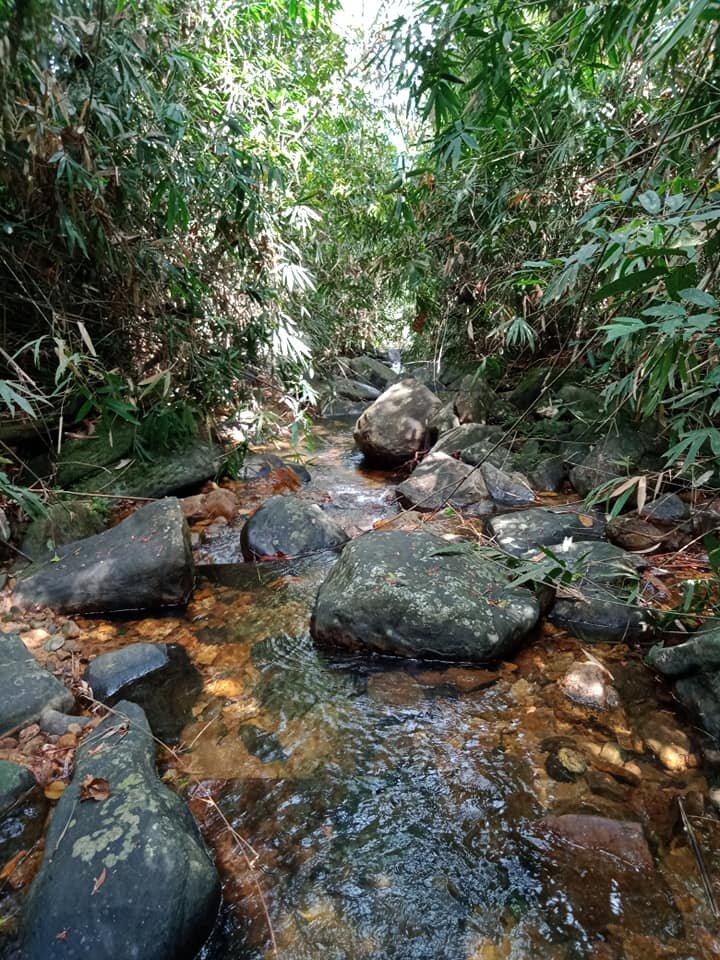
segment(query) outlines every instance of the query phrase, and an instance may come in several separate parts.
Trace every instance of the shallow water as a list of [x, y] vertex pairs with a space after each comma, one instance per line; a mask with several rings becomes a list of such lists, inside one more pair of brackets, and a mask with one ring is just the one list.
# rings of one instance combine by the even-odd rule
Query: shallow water
[[[634, 652], [620, 646], [592, 647], [614, 675], [622, 706], [598, 715], [572, 705], [556, 682], [583, 653], [580, 643], [549, 627], [511, 663], [492, 671], [336, 655], [316, 649], [307, 631], [315, 593], [335, 558], [327, 554], [300, 562], [207, 566], [184, 617], [92, 624], [97, 652], [139, 638], [183, 642], [204, 680], [177, 757], [160, 756], [166, 779], [188, 798], [223, 875], [224, 905], [215, 933], [201, 954], [203, 960], [494, 960], [720, 956], [720, 946], [692, 856], [678, 826], [677, 797], [700, 816], [708, 788], [665, 696]], [[311, 484], [301, 494], [330, 503], [342, 521], [364, 530], [394, 514], [389, 475], [360, 471], [346, 424], [320, 430]], [[541, 818], [563, 813], [588, 813], [642, 823], [656, 867], [640, 870], [613, 854], [586, 851], [552, 840]], [[557, 744], [571, 746], [587, 760], [588, 771], [575, 782], [558, 782], [545, 769]], [[664, 767], [647, 745], [646, 724], [663, 709], [667, 746], [677, 751]], [[712, 871], [720, 871], [715, 820], [695, 820]], [[229, 526], [214, 554], [212, 537], [201, 547], [216, 559], [236, 556], [238, 529]], [[458, 522], [444, 519], [438, 529], [458, 532]]]

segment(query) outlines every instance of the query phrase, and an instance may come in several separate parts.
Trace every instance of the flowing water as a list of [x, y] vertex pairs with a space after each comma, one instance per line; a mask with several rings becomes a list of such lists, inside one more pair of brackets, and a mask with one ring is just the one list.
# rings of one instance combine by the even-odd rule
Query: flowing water
[[[717, 957], [720, 946], [694, 860], [678, 823], [677, 796], [686, 799], [712, 872], [720, 871], [715, 820], [701, 819], [708, 787], [669, 700], [633, 652], [622, 646], [594, 646], [614, 677], [621, 705], [602, 714], [580, 709], [564, 697], [556, 682], [583, 653], [580, 643], [548, 627], [513, 662], [493, 670], [333, 655], [316, 649], [307, 631], [312, 603], [334, 557], [324, 555], [293, 563], [242, 564], [236, 526], [202, 530], [197, 556], [208, 561], [185, 616], [91, 624], [98, 652], [135, 639], [182, 642], [202, 677], [202, 689], [179, 724], [180, 752], [160, 757], [166, 780], [188, 798], [223, 875], [224, 903], [216, 931], [202, 953], [203, 960], [493, 960], [512, 958], [579, 958]], [[329, 424], [319, 431], [311, 485], [298, 494], [321, 501], [357, 533], [394, 515], [389, 475], [362, 471], [345, 424]], [[655, 867], [637, 867], [629, 840], [627, 852], [590, 851], [554, 840], [543, 817], [581, 812], [640, 823], [650, 843]], [[572, 783], [550, 775], [551, 757], [564, 745], [584, 756], [588, 769]], [[246, 512], [272, 491], [243, 487]], [[457, 521], [446, 517], [435, 527], [448, 535], [459, 532]], [[646, 732], [662, 717], [661, 746]]]

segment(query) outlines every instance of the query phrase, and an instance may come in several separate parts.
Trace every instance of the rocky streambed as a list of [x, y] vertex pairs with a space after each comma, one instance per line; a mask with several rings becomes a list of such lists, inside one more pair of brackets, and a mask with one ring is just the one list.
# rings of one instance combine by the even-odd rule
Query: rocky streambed
[[[625, 550], [602, 512], [588, 511], [567, 483], [607, 467], [606, 444], [565, 446], [506, 442], [487, 414], [488, 392], [377, 382], [383, 371], [372, 364], [361, 372], [381, 399], [347, 398], [365, 408], [355, 432], [366, 456], [353, 447], [354, 418], [320, 421], [306, 466], [251, 457], [246, 476], [189, 498], [160, 500], [92, 538], [73, 543], [14, 585], [1, 626], [0, 759], [0, 955], [10, 957], [247, 958], [407, 960], [492, 960], [510, 957], [615, 960], [720, 956], [715, 916], [683, 821], [686, 817], [712, 882], [720, 869], [720, 825], [713, 800], [714, 743], [700, 728], [713, 729], [718, 644], [714, 624], [645, 662], [652, 642], [668, 643], [662, 616], [663, 571], [650, 554]], [[639, 517], [662, 535], [693, 521], [672, 499], [673, 519]], [[560, 566], [560, 588], [550, 592], [542, 581]]]

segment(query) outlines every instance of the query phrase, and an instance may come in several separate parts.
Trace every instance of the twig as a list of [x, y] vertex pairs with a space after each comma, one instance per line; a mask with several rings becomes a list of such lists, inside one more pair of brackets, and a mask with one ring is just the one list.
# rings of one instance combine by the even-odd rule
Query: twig
[[689, 840], [691, 848], [694, 854], [703, 885], [711, 910], [715, 919], [720, 918], [720, 913], [714, 895], [712, 887], [712, 881], [700, 846], [692, 826], [687, 815], [682, 798], [678, 796], [678, 805], [681, 815], [684, 828]]

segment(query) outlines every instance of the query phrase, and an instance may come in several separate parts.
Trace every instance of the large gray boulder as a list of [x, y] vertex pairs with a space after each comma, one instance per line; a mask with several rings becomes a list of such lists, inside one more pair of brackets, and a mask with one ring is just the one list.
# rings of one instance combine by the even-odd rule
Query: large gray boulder
[[[220, 881], [189, 811], [181, 799], [157, 779], [154, 742], [143, 710], [124, 700], [116, 708], [127, 720], [112, 714], [78, 747], [74, 779], [59, 801], [48, 832], [44, 858], [29, 895], [22, 934], [22, 956], [27, 960], [181, 960], [193, 958], [212, 928], [219, 901]], [[87, 781], [107, 782], [107, 798], [83, 800], [83, 784]]]
[[537, 552], [539, 546], [550, 546], [560, 544], [567, 538], [572, 538], [577, 541], [604, 540], [607, 525], [599, 514], [583, 512], [572, 507], [548, 508], [540, 507], [519, 512], [492, 517], [488, 522], [488, 531], [504, 551], [518, 557], [527, 556]]
[[319, 590], [311, 622], [311, 634], [319, 644], [403, 657], [486, 662], [511, 655], [535, 626], [539, 617], [539, 604], [528, 590], [509, 587], [496, 563], [467, 543], [452, 543], [430, 533], [387, 530], [369, 533], [349, 544]]
[[317, 505], [295, 497], [278, 495], [270, 498], [258, 508], [246, 522], [241, 532], [241, 547], [243, 555], [247, 560], [274, 558], [292, 558], [323, 550], [335, 549], [343, 545], [348, 538], [343, 528]]
[[189, 598], [193, 585], [194, 571], [188, 526], [178, 499], [169, 498], [147, 505], [114, 527], [97, 535], [56, 548], [59, 559], [31, 566], [16, 583], [13, 600], [15, 604], [25, 609], [45, 607], [68, 613], [96, 613], [159, 608], [184, 604]]
[[399, 379], [398, 374], [389, 366], [374, 358], [364, 356], [350, 359], [348, 364], [358, 377], [382, 391], [385, 390]]
[[66, 687], [38, 663], [27, 649], [20, 637], [15, 634], [0, 633], [0, 736], [14, 728], [26, 726], [38, 719], [43, 709], [47, 707], [61, 711], [71, 710], [75, 699]]
[[425, 446], [429, 421], [442, 402], [426, 387], [410, 377], [390, 386], [358, 419], [355, 427], [354, 436], [356, 444], [369, 460], [382, 464], [395, 465], [410, 459]]
[[479, 469], [475, 469], [445, 453], [430, 453], [414, 471], [409, 478], [396, 487], [397, 494], [407, 503], [419, 511], [430, 512], [449, 507], [464, 512], [471, 516], [481, 516], [491, 511], [493, 507], [482, 473]]

